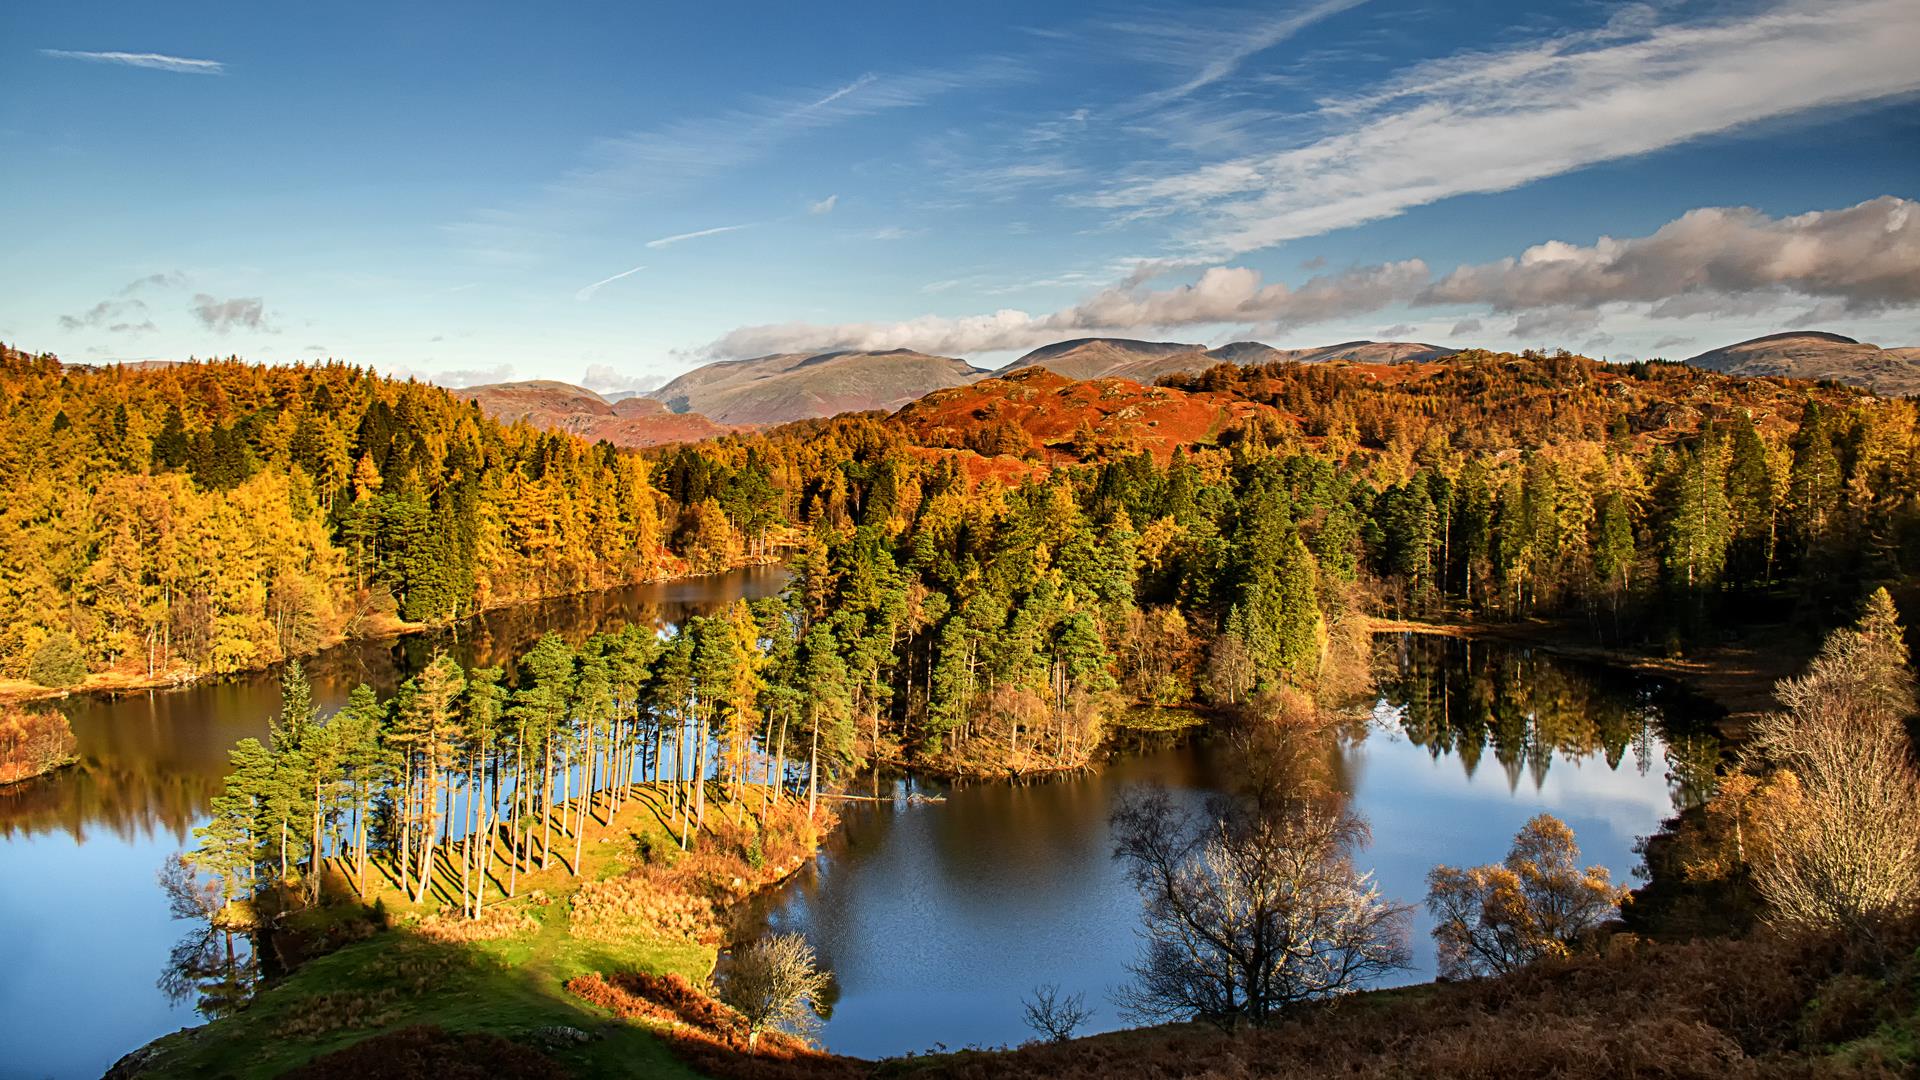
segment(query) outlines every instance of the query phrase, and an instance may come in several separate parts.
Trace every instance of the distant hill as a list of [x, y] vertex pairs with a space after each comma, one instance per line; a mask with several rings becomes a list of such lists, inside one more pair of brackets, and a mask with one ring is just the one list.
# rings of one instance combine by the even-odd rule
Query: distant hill
[[848, 351], [781, 354], [742, 360], [714, 362], [692, 370], [647, 395], [676, 413], [699, 412], [720, 423], [765, 425], [867, 410], [892, 411], [934, 390], [966, 383], [987, 374], [964, 361], [901, 349], [883, 352]]
[[1273, 407], [1225, 394], [1185, 391], [1114, 378], [1075, 380], [1038, 364], [999, 377], [937, 391], [901, 409], [893, 418], [923, 446], [973, 450], [987, 456], [1006, 454], [1037, 460], [1075, 460], [1090, 448], [1082, 444], [1089, 436], [1097, 456], [1132, 450], [1146, 450], [1164, 461], [1176, 447], [1211, 441], [1254, 416], [1280, 417]]
[[1309, 363], [1337, 361], [1373, 364], [1392, 364], [1424, 362], [1442, 359], [1455, 354], [1460, 350], [1418, 342], [1381, 342], [1366, 340], [1357, 340], [1322, 347], [1280, 350], [1277, 359]]
[[1327, 346], [1280, 350], [1260, 342], [1240, 341], [1209, 350], [1200, 345], [1086, 337], [1038, 348], [999, 370], [1000, 375], [1036, 365], [1074, 379], [1112, 377], [1150, 383], [1164, 375], [1199, 371], [1221, 362], [1245, 365], [1285, 361], [1308, 363], [1335, 361], [1381, 364], [1431, 361], [1452, 355], [1458, 350], [1423, 343], [1352, 341]]
[[1036, 349], [999, 369], [995, 374], [1006, 374], [1030, 367], [1042, 367], [1071, 379], [1096, 378], [1116, 373], [1119, 369], [1172, 356], [1183, 356], [1204, 351], [1204, 345], [1115, 338], [1083, 338], [1059, 342]]
[[1883, 348], [1834, 333], [1815, 331], [1795, 331], [1754, 338], [1700, 354], [1685, 361], [1690, 365], [1731, 374], [1749, 376], [1778, 376], [1814, 380], [1826, 379], [1858, 386], [1888, 397], [1920, 393], [1920, 348]]
[[717, 423], [700, 413], [671, 413], [663, 403], [643, 397], [625, 397], [612, 402], [585, 388], [550, 380], [481, 385], [453, 391], [457, 397], [477, 402], [488, 415], [507, 423], [523, 420], [541, 429], [561, 431], [626, 447], [640, 447], [701, 440], [739, 430], [737, 426]]

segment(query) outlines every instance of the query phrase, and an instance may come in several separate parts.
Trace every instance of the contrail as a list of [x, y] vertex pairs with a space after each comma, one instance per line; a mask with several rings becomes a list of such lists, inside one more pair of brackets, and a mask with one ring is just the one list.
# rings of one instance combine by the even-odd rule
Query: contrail
[[49, 57], [124, 65], [189, 74], [224, 74], [224, 64], [218, 61], [178, 57], [163, 54], [42, 49], [41, 53]]
[[605, 285], [631, 275], [645, 269], [645, 265], [641, 265], [613, 275], [591, 284], [579, 290], [575, 295], [577, 301], [585, 301], [591, 298], [595, 292]]
[[647, 248], [654, 249], [666, 247], [683, 241], [731, 232], [752, 227], [751, 224], [739, 224], [706, 229], [659, 238], [645, 243]]

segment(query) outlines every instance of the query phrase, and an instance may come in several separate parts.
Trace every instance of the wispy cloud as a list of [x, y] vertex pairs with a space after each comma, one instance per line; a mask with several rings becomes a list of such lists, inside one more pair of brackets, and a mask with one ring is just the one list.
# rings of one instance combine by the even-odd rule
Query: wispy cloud
[[120, 295], [131, 295], [147, 289], [175, 289], [185, 287], [189, 281], [188, 275], [180, 271], [156, 273], [134, 280], [120, 290]]
[[595, 282], [580, 289], [575, 295], [575, 300], [583, 302], [589, 300], [601, 287], [646, 269], [644, 264], [615, 274]]
[[[950, 355], [1028, 348], [1065, 337], [1227, 324], [1258, 324], [1266, 334], [1396, 307], [1474, 307], [1515, 317], [1509, 334], [1526, 340], [1591, 334], [1611, 311], [1666, 318], [1773, 310], [1793, 300], [1817, 302], [1816, 312], [1854, 315], [1920, 308], [1920, 202], [1888, 196], [1846, 208], [1773, 219], [1751, 208], [1704, 208], [1687, 213], [1644, 238], [1601, 238], [1589, 246], [1549, 241], [1515, 257], [1459, 267], [1438, 278], [1418, 258], [1316, 274], [1298, 285], [1265, 281], [1256, 269], [1225, 266], [1207, 268], [1192, 283], [1154, 290], [1145, 287], [1166, 265], [1144, 263], [1125, 279], [1070, 307], [1042, 314], [1010, 309], [968, 317], [927, 316], [899, 322], [822, 325], [795, 323], [742, 327], [710, 344], [708, 354], [725, 357], [828, 348], [884, 349], [906, 347]], [[1481, 330], [1478, 318], [1457, 322], [1455, 335]]]
[[730, 111], [686, 118], [593, 141], [578, 164], [518, 204], [481, 210], [443, 228], [458, 244], [476, 257], [502, 263], [528, 260], [534, 251], [556, 238], [588, 225], [640, 198], [680, 191], [708, 177], [759, 161], [800, 136], [885, 112], [916, 107], [952, 91], [1004, 84], [1027, 76], [1024, 67], [1007, 58], [992, 56], [956, 68], [900, 74], [868, 73], [834, 87], [776, 97], [753, 97]]
[[1148, 109], [1170, 104], [1233, 76], [1246, 61], [1286, 41], [1308, 27], [1360, 5], [1366, 0], [1324, 0], [1247, 23], [1241, 14], [1208, 17], [1206, 13], [1182, 10], [1177, 19], [1151, 22], [1118, 23], [1111, 28], [1139, 39], [1145, 57], [1189, 69], [1191, 74], [1177, 84], [1146, 95], [1130, 106], [1134, 109]]
[[224, 64], [218, 61], [180, 57], [156, 53], [135, 53], [111, 51], [84, 51], [53, 49], [41, 49], [42, 54], [53, 58], [121, 65], [188, 74], [219, 75], [225, 72]]
[[155, 324], [147, 318], [148, 306], [138, 299], [110, 300], [101, 301], [86, 311], [75, 315], [60, 315], [56, 321], [63, 330], [73, 331], [83, 329], [106, 329], [114, 333], [147, 332], [156, 329]]
[[144, 333], [156, 330], [158, 326], [148, 317], [149, 305], [136, 297], [139, 293], [182, 288], [188, 283], [185, 273], [173, 271], [153, 274], [133, 280], [121, 288], [110, 298], [100, 301], [84, 312], [58, 316], [57, 323], [63, 330], [103, 329], [116, 333]]
[[754, 227], [754, 223], [739, 224], [715, 227], [662, 237], [647, 242], [645, 246], [652, 249], [663, 248], [690, 240], [733, 232]]
[[1321, 134], [1295, 145], [1156, 176], [1138, 177], [1076, 199], [1080, 204], [1118, 213], [1122, 220], [1176, 214], [1193, 215], [1182, 237], [1188, 249], [1217, 259], [1391, 216], [1459, 194], [1500, 191], [1596, 163], [1630, 157], [1756, 122], [1833, 106], [1877, 100], [1920, 90], [1920, 68], [1911, 61], [1920, 46], [1920, 7], [1909, 0], [1789, 0], [1734, 19], [1654, 24], [1640, 18], [1499, 51], [1467, 53], [1420, 65], [1369, 93], [1327, 99], [1309, 120]]
[[836, 208], [839, 196], [834, 193], [822, 200], [809, 205], [809, 214], [820, 215], [829, 214]]

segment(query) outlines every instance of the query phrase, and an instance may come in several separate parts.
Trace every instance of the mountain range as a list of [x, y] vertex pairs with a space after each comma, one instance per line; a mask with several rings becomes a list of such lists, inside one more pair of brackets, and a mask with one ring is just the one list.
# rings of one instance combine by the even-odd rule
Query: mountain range
[[1208, 350], [1204, 345], [1111, 338], [1085, 338], [1060, 342], [1036, 349], [995, 372], [996, 376], [1038, 365], [1070, 379], [1125, 378], [1148, 384], [1168, 374], [1199, 371], [1222, 362], [1243, 365], [1290, 361], [1308, 363], [1335, 361], [1385, 364], [1437, 360], [1453, 354], [1459, 350], [1415, 342], [1351, 341], [1318, 348], [1277, 349], [1259, 342], [1239, 341]]
[[[1389, 365], [1443, 360], [1461, 350], [1419, 342], [1350, 341], [1321, 347], [1281, 349], [1248, 340], [1209, 349], [1199, 344], [1112, 338], [1079, 338], [1042, 346], [991, 372], [959, 359], [909, 350], [800, 352], [708, 363], [683, 374], [658, 389], [612, 399], [569, 384], [543, 380], [475, 386], [459, 392], [494, 416], [635, 447], [704, 439], [736, 431], [849, 412], [897, 410], [946, 389], [1041, 368], [1068, 381], [1121, 379], [1144, 385], [1170, 374], [1201, 371], [1220, 363], [1247, 365], [1281, 362]], [[1826, 379], [1862, 386], [1882, 395], [1920, 394], [1920, 348], [1882, 348], [1833, 333], [1798, 331], [1751, 339], [1691, 357], [1687, 364], [1734, 375]]]
[[523, 420], [542, 429], [567, 432], [629, 448], [708, 439], [739, 429], [696, 413], [676, 414], [656, 399], [634, 395], [610, 401], [588, 389], [557, 381], [535, 380], [531, 381], [473, 386], [455, 392], [458, 396], [477, 402], [487, 414], [507, 423]]
[[676, 413], [699, 413], [725, 425], [771, 425], [802, 419], [871, 410], [892, 411], [937, 389], [965, 383], [989, 374], [962, 360], [901, 349], [882, 352], [841, 351], [779, 354], [748, 359], [716, 362], [693, 369], [647, 395]]
[[1731, 374], [1750, 376], [1778, 376], [1811, 380], [1830, 380], [1860, 386], [1887, 397], [1920, 393], [1920, 347], [1885, 348], [1833, 333], [1813, 331], [1795, 331], [1756, 338], [1702, 353], [1684, 361], [1691, 365]]

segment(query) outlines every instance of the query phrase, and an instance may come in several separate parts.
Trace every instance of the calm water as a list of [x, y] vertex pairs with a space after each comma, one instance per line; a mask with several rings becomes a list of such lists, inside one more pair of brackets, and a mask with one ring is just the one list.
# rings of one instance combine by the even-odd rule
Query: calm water
[[[192, 1000], [175, 1002], [157, 985], [173, 948], [191, 928], [172, 919], [154, 876], [166, 858], [188, 846], [225, 774], [228, 750], [241, 738], [264, 736], [281, 703], [277, 673], [147, 694], [75, 698], [63, 704], [79, 742], [80, 765], [36, 781], [0, 789], [0, 1078], [97, 1077], [122, 1054], [164, 1033], [200, 1022]], [[575, 640], [633, 623], [665, 625], [734, 601], [778, 592], [786, 577], [780, 568], [757, 568], [717, 577], [647, 585], [490, 613], [449, 633], [343, 646], [307, 660], [318, 704], [337, 708], [360, 681], [388, 693], [443, 647], [464, 664], [506, 665], [549, 629]]]
[[[936, 805], [848, 806], [846, 827], [793, 885], [768, 901], [768, 922], [805, 931], [834, 972], [840, 996], [823, 1038], [833, 1049], [861, 1055], [1024, 1040], [1018, 999], [1042, 981], [1085, 993], [1099, 1029], [1120, 1024], [1106, 997], [1134, 954], [1138, 902], [1110, 860], [1106, 815], [1128, 788], [1152, 781], [1196, 792], [1213, 789], [1227, 763], [1205, 744], [1123, 754], [1097, 773], [1038, 785], [969, 785]], [[187, 845], [223, 775], [228, 749], [240, 738], [263, 735], [280, 702], [275, 674], [164, 692], [67, 702], [83, 763], [55, 776], [0, 792], [0, 1079], [96, 1076], [128, 1049], [200, 1019], [191, 1000], [175, 1002], [156, 983], [189, 925], [172, 921], [153, 876], [163, 860]], [[1364, 735], [1343, 749], [1335, 768], [1375, 831], [1364, 859], [1391, 895], [1417, 902], [1431, 864], [1495, 861], [1525, 818], [1547, 809], [1573, 824], [1589, 858], [1628, 878], [1634, 839], [1654, 829], [1713, 763], [1718, 746], [1697, 731], [1705, 710], [1651, 681], [1500, 647], [1435, 638], [1399, 638], [1381, 644], [1381, 695]], [[504, 663], [549, 628], [575, 639], [635, 622], [657, 625], [780, 588], [783, 572], [763, 569], [494, 613], [450, 635], [341, 647], [308, 663], [320, 704], [336, 707], [361, 680], [387, 692], [444, 646], [464, 663]], [[1415, 936], [1423, 966], [1432, 962], [1424, 923]]]
[[[1138, 784], [1157, 783], [1197, 793], [1216, 788], [1229, 765], [1221, 751], [1202, 743], [1123, 756], [1091, 775], [1021, 786], [977, 785], [948, 791], [938, 804], [848, 805], [843, 832], [772, 905], [765, 919], [771, 927], [803, 931], [835, 975], [838, 996], [821, 1038], [833, 1050], [861, 1056], [1020, 1042], [1031, 1036], [1021, 1020], [1020, 997], [1042, 982], [1080, 993], [1097, 1012], [1084, 1031], [1122, 1026], [1107, 993], [1124, 982], [1137, 949], [1138, 899], [1110, 857], [1107, 817], [1116, 800]], [[1631, 881], [1634, 843], [1695, 794], [1717, 759], [1718, 743], [1703, 732], [1711, 711], [1656, 682], [1512, 648], [1428, 636], [1382, 641], [1380, 696], [1363, 731], [1339, 756], [1335, 773], [1373, 829], [1374, 843], [1359, 856], [1388, 895], [1415, 905], [1424, 898], [1426, 874], [1435, 863], [1478, 864], [1502, 859], [1512, 835], [1531, 815], [1551, 811], [1575, 828], [1588, 863], [1606, 864], [1619, 881]], [[1420, 911], [1413, 927], [1418, 968], [1405, 981], [1432, 978], [1431, 924]], [[944, 789], [902, 780], [894, 791]]]

